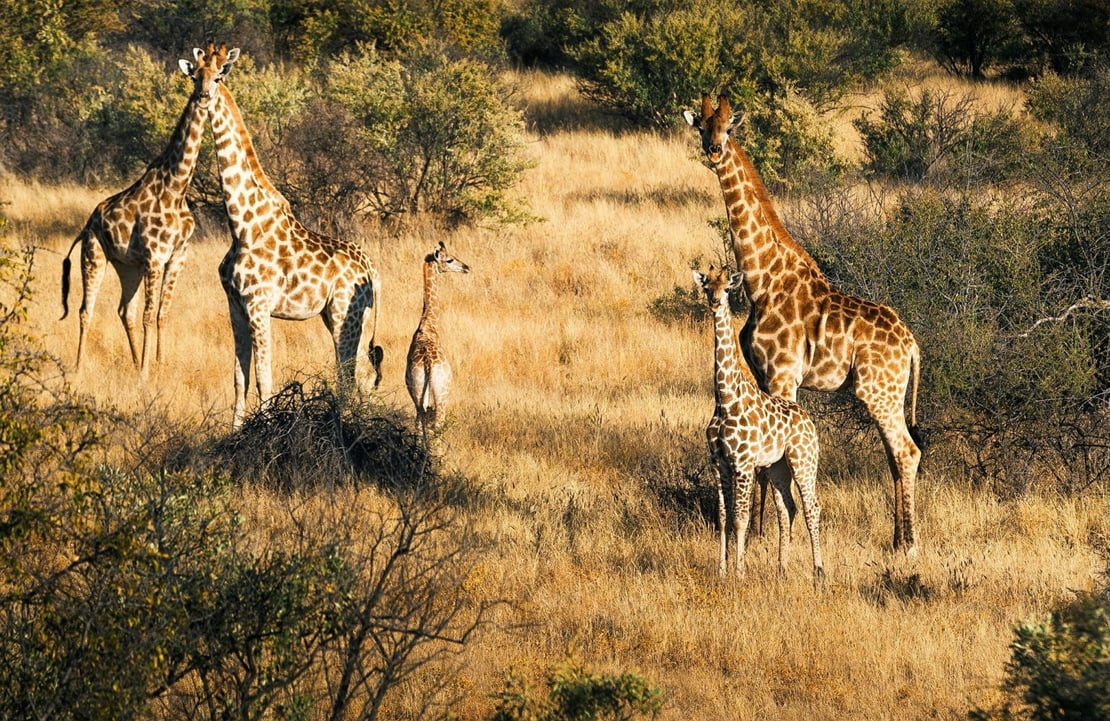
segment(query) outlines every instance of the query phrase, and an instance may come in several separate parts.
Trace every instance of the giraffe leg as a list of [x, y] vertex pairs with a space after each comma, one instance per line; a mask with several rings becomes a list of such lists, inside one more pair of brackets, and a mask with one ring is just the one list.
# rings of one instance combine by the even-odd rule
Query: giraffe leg
[[900, 405], [892, 402], [882, 403], [866, 403], [880, 433], [893, 479], [894, 493], [893, 503], [894, 509], [893, 548], [903, 550], [909, 555], [916, 554], [916, 541], [914, 529], [914, 501], [916, 477], [921, 457], [921, 453], [910, 433]]
[[792, 472], [786, 459], [782, 459], [764, 470], [765, 483], [769, 480], [771, 485], [777, 512], [778, 528], [778, 575], [780, 579], [785, 577], [787, 573], [789, 550], [792, 540], [792, 523], [796, 510], [791, 491]]
[[271, 320], [269, 312], [255, 311], [248, 310], [250, 334], [252, 340], [255, 372], [257, 389], [261, 406], [265, 406], [272, 396], [272, 335]]
[[733, 527], [735, 535], [735, 559], [734, 564], [737, 576], [742, 578], [744, 574], [744, 554], [746, 546], [746, 539], [751, 509], [751, 500], [754, 484], [755, 469], [750, 467], [736, 470], [733, 483], [734, 492], [733, 507], [735, 513]]
[[713, 418], [706, 431], [708, 448], [710, 457], [710, 467], [717, 486], [718, 504], [719, 549], [718, 560], [718, 575], [723, 578], [727, 574], [728, 526], [728, 499], [726, 499], [726, 478], [731, 482], [727, 484], [731, 487], [732, 473], [722, 452], [719, 443], [719, 432], [717, 428], [717, 419]]
[[162, 288], [164, 276], [164, 269], [156, 264], [152, 264], [146, 275], [144, 287], [143, 330], [144, 334], [142, 346], [141, 365], [141, 376], [144, 380], [148, 378], [150, 366], [153, 362], [158, 342], [157, 334], [158, 302]]
[[138, 295], [137, 290], [143, 279], [143, 271], [139, 267], [120, 264], [116, 264], [121, 286], [121, 296], [117, 312], [124, 327], [134, 364], [137, 368], [141, 368], [141, 351], [136, 337], [138, 309], [137, 304]]
[[107, 262], [98, 238], [90, 236], [84, 242], [82, 253], [82, 267], [83, 297], [79, 312], [79, 333], [76, 368], [79, 372], [81, 367], [87, 337]]
[[824, 584], [825, 575], [820, 544], [820, 519], [821, 511], [816, 488], [816, 478], [818, 466], [817, 445], [817, 435], [815, 427], [810, 422], [805, 449], [813, 448], [813, 453], [803, 449], [791, 455], [791, 468], [794, 482], [798, 488], [803, 515], [810, 540], [813, 563], [815, 585]]
[[251, 330], [245, 309], [239, 299], [238, 293], [233, 289], [227, 290], [229, 307], [229, 312], [234, 341], [235, 360], [234, 369], [234, 389], [233, 428], [239, 428], [246, 417], [246, 397], [249, 386], [253, 347]]
[[160, 365], [163, 361], [163, 332], [166, 328], [169, 311], [176, 283], [181, 271], [184, 267], [188, 256], [188, 245], [183, 244], [174, 254], [167, 263], [163, 277], [162, 286], [157, 318], [157, 329], [155, 335], [156, 344], [155, 353], [155, 361]]

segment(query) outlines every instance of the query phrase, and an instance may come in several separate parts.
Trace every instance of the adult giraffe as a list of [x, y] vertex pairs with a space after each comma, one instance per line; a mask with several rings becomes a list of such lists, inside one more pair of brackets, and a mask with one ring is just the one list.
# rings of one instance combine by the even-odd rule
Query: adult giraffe
[[[232, 237], [231, 245], [218, 270], [228, 301], [235, 346], [235, 393], [233, 425], [238, 427], [245, 416], [252, 355], [254, 361], [258, 393], [263, 404], [272, 394], [271, 355], [271, 318], [303, 320], [320, 315], [333, 338], [340, 387], [364, 390], [379, 383], [382, 348], [373, 343], [380, 303], [380, 283], [377, 271], [357, 244], [310, 231], [294, 216], [290, 204], [265, 176], [236, 102], [225, 84], [221, 83], [209, 117], [214, 134], [224, 196]], [[239, 50], [222, 46], [215, 52], [226, 72], [239, 56]]]
[[[83, 298], [79, 312], [80, 324], [76, 368], [80, 370], [87, 334], [105, 269], [110, 262], [119, 276], [122, 291], [118, 311], [126, 332], [133, 361], [146, 379], [153, 360], [162, 361], [161, 333], [164, 329], [177, 276], [184, 264], [195, 223], [184, 196], [193, 176], [210, 107], [226, 68], [210, 54], [194, 48], [194, 61], [179, 60], [180, 72], [193, 79], [193, 89], [167, 147], [148, 167], [133, 185], [99, 203], [69, 249], [62, 268], [62, 320], [68, 315], [70, 255], [79, 242], [82, 246], [81, 258]], [[137, 290], [144, 281], [143, 337], [141, 354], [136, 339]]]
[[[894, 482], [894, 547], [915, 554], [914, 489], [921, 456], [916, 429], [916, 399], [920, 368], [920, 350], [909, 328], [890, 307], [844, 293], [833, 287], [807, 252], [793, 239], [777, 215], [767, 191], [746, 153], [730, 133], [737, 124], [726, 95], [719, 96], [716, 109], [709, 95], [703, 95], [700, 115], [686, 110], [684, 119], [699, 132], [703, 149], [719, 180], [729, 221], [734, 253], [750, 303], [750, 312], [741, 333], [742, 349], [766, 392], [795, 401], [799, 387], [827, 391], [851, 386], [879, 429]], [[905, 397], [912, 378], [910, 424], [906, 422]]]

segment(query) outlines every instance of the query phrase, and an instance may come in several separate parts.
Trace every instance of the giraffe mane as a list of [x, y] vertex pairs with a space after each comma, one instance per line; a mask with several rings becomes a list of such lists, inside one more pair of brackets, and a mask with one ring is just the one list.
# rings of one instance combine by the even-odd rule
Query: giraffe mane
[[[801, 260], [813, 269], [818, 275], [823, 276], [817, 264], [804, 248], [794, 239], [779, 216], [769, 193], [749, 156], [736, 139], [729, 134], [728, 142], [739, 159], [744, 172], [754, 188], [757, 198], [777, 239], [785, 246], [795, 252]], [[707, 118], [715, 115], [726, 122], [731, 116], [731, 106], [727, 96], [723, 94], [718, 96], [718, 106], [714, 112], [709, 95], [703, 95], [703, 117]]]
[[253, 176], [261, 188], [268, 194], [277, 200], [285, 212], [290, 213], [292, 206], [282, 193], [272, 184], [261, 165], [254, 148], [250, 135], [243, 120], [240, 110], [231, 93], [225, 84], [221, 83], [218, 87], [220, 93], [235, 121], [235, 132], [238, 133]]

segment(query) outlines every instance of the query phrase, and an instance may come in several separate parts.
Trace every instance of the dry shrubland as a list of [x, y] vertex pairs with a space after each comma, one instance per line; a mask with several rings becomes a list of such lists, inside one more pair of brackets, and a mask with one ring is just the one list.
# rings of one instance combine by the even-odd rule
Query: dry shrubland
[[[443, 439], [443, 465], [468, 481], [462, 512], [485, 548], [466, 582], [477, 598], [506, 600], [493, 625], [466, 645], [453, 689], [462, 700], [452, 709], [459, 719], [487, 718], [507, 668], [535, 679], [567, 653], [604, 671], [636, 670], [666, 691], [665, 719], [858, 719], [959, 718], [990, 698], [1002, 675], [1014, 624], [1095, 583], [1110, 559], [1106, 497], [1030, 493], [1005, 501], [923, 462], [918, 488], [920, 554], [912, 560], [890, 551], [890, 482], [874, 431], [825, 457], [858, 457], [862, 471], [853, 476], [824, 467], [819, 480], [828, 585], [819, 591], [811, 587], [804, 528], [796, 525], [789, 579], [776, 581], [773, 537], [753, 542], [744, 581], [720, 581], [715, 574], [715, 530], [698, 505], [698, 484], [708, 484], [702, 433], [712, 411], [710, 326], [661, 323], [648, 312], [651, 300], [689, 281], [689, 267], [725, 260], [713, 221], [723, 213], [716, 177], [700, 163], [692, 135], [608, 131], [564, 77], [530, 73], [516, 78], [532, 120], [529, 153], [536, 163], [517, 190], [538, 223], [446, 231], [418, 228], [361, 239], [382, 275], [384, 299], [378, 338], [386, 353], [379, 401], [409, 414], [402, 361], [421, 308], [420, 259], [440, 240], [473, 271], [442, 283], [443, 337], [455, 370], [454, 403]], [[182, 422], [210, 416], [230, 422], [232, 347], [226, 304], [215, 270], [228, 242], [221, 217], [203, 221], [173, 303], [165, 362], [144, 386], [131, 364], [115, 309], [120, 290], [109, 271], [97, 302], [87, 367], [70, 379], [76, 388], [126, 413], [156, 407]], [[60, 261], [93, 205], [114, 189], [39, 186], [8, 177], [0, 187], [13, 238], [37, 248], [31, 323], [46, 349], [71, 366], [76, 354], [77, 314], [58, 323]], [[332, 373], [333, 353], [322, 322], [276, 322], [275, 384]], [[248, 519], [281, 530], [284, 495], [249, 487], [240, 494]]]

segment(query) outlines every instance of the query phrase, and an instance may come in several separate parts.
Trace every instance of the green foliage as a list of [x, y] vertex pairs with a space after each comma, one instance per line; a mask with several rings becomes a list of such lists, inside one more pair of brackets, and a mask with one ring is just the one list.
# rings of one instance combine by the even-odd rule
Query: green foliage
[[[454, 60], [441, 53], [422, 54], [399, 61], [386, 59], [370, 47], [358, 53], [341, 55], [330, 65], [317, 113], [303, 118], [296, 132], [306, 149], [330, 148], [330, 159], [305, 151], [295, 184], [313, 190], [310, 201], [356, 214], [370, 212], [382, 217], [427, 213], [453, 221], [477, 219], [516, 220], [523, 216], [506, 194], [531, 162], [525, 157], [522, 114], [508, 102], [511, 91], [481, 62], [466, 59]], [[321, 128], [320, 113], [331, 120]]]
[[390, 57], [399, 57], [410, 54], [427, 45], [447, 47], [480, 57], [493, 58], [500, 55], [498, 4], [492, 0], [371, 0], [367, 1], [335, 0], [272, 0], [271, 16], [275, 38], [280, 52], [289, 57], [314, 65], [343, 52], [354, 52], [361, 45], [374, 45], [378, 51]]
[[102, 152], [101, 161], [117, 176], [129, 177], [141, 171], [165, 150], [192, 89], [187, 78], [175, 69], [169, 74], [164, 63], [158, 63], [144, 50], [130, 46], [107, 72], [98, 77], [94, 92], [98, 100], [97, 105], [88, 107], [90, 130], [88, 142]]
[[1057, 132], [1057, 145], [1072, 153], [1079, 153], [1096, 163], [1100, 163], [1110, 151], [1110, 65], [1085, 76], [1068, 78], [1050, 75], [1039, 79], [1028, 88], [1027, 108], [1034, 117], [1053, 126]]
[[670, 127], [705, 93], [728, 92], [735, 108], [749, 113], [752, 133], [760, 142], [746, 144], [769, 185], [783, 187], [790, 178], [803, 177], [811, 166], [821, 167], [834, 162], [827, 131], [821, 130], [817, 111], [836, 102], [855, 83], [892, 67], [896, 58], [893, 49], [894, 37], [901, 34], [900, 5], [879, 3], [828, 3], [816, 1], [746, 5], [715, 0], [675, 3], [658, 0], [615, 12], [570, 51], [576, 62], [588, 96], [640, 124]]
[[934, 53], [938, 61], [954, 73], [982, 78], [987, 69], [1012, 57], [1015, 52], [1014, 45], [1021, 34], [1011, 0], [941, 0], [936, 11], [937, 22]]
[[1037, 72], [1047, 69], [1060, 74], [1081, 74], [1105, 64], [1110, 58], [1110, 4], [1096, 0], [1061, 1], [1057, 0], [1014, 0], [1014, 8], [1025, 37], [1025, 45], [1021, 60]]
[[1003, 684], [1004, 701], [996, 708], [975, 710], [969, 717], [977, 721], [1011, 721], [1022, 719], [1033, 721], [1105, 721], [1110, 718], [1110, 594], [1105, 590], [1081, 594], [1073, 601], [1058, 608], [1045, 619], [1029, 620], [1014, 628], [1014, 638]]
[[956, 98], [950, 93], [924, 90], [916, 100], [903, 92], [887, 92], [884, 96], [877, 120], [866, 114], [855, 120], [854, 125], [861, 134], [866, 153], [865, 172], [874, 177], [885, 177], [915, 182], [926, 180], [942, 185], [954, 179], [966, 184], [969, 174], [976, 178], [989, 178], [996, 181], [1014, 173], [1025, 145], [1021, 128], [1007, 111], [977, 112], [970, 96]]
[[669, 324], [680, 323], [695, 324], [706, 320], [711, 316], [703, 298], [703, 294], [696, 286], [684, 287], [676, 285], [670, 293], [659, 296], [651, 301], [648, 311], [656, 319]]
[[523, 678], [511, 671], [507, 674], [505, 689], [494, 696], [498, 701], [493, 721], [599, 721], [603, 719], [626, 721], [640, 715], [656, 716], [662, 707], [664, 693], [637, 674], [629, 672], [619, 675], [597, 675], [569, 659], [551, 671], [546, 678], [547, 698], [536, 698]]

